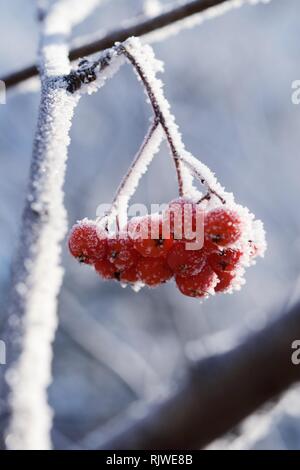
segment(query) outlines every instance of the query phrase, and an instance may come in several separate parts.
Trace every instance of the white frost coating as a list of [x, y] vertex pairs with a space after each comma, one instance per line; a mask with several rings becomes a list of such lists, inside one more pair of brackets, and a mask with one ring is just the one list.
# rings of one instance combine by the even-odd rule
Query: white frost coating
[[105, 0], [50, 0], [51, 8], [46, 10], [47, 20], [45, 23], [45, 31], [47, 35], [69, 32], [71, 32], [72, 28], [82, 21], [93, 12], [98, 5]]
[[[50, 434], [53, 413], [47, 403], [46, 390], [51, 381], [51, 363], [52, 355], [51, 344], [54, 338], [57, 322], [56, 310], [58, 294], [62, 279], [62, 269], [59, 263], [61, 250], [60, 245], [66, 230], [66, 216], [63, 204], [63, 184], [69, 139], [68, 135], [74, 108], [77, 102], [76, 98], [67, 96], [63, 90], [43, 90], [43, 106], [40, 112], [40, 130], [36, 137], [35, 156], [42, 166], [34, 175], [38, 178], [33, 181], [34, 201], [26, 203], [37, 213], [42, 214], [47, 206], [48, 219], [31, 228], [37, 233], [25, 234], [28, 239], [18, 262], [25, 264], [27, 268], [16, 286], [18, 298], [17, 304], [23, 312], [20, 326], [22, 330], [22, 349], [19, 359], [12, 369], [8, 370], [7, 381], [11, 389], [9, 400], [12, 414], [6, 442], [9, 449], [47, 449], [51, 447]], [[19, 309], [11, 313], [19, 316]]]
[[146, 173], [149, 165], [158, 151], [161, 143], [164, 137], [163, 131], [160, 125], [153, 130], [153, 132], [144, 142], [134, 161], [117, 192], [117, 196], [114, 201], [112, 207], [112, 216], [118, 215], [121, 229], [127, 222], [127, 217], [128, 203], [135, 192], [142, 175]]
[[40, 51], [40, 68], [42, 80], [42, 92], [38, 123], [33, 152], [29, 191], [25, 207], [19, 252], [15, 266], [13, 282], [14, 290], [10, 315], [6, 332], [7, 344], [11, 359], [6, 369], [5, 378], [8, 386], [7, 399], [10, 410], [10, 420], [5, 435], [7, 449], [37, 449], [46, 450], [51, 448], [50, 432], [52, 423], [52, 411], [47, 402], [47, 388], [51, 381], [52, 344], [57, 324], [57, 299], [62, 279], [63, 271], [60, 265], [61, 243], [67, 228], [66, 217], [63, 201], [63, 187], [72, 115], [81, 95], [69, 95], [61, 86], [60, 80], [52, 77], [62, 76], [70, 71], [67, 40], [71, 28], [98, 4], [97, 0], [65, 0], [61, 1], [51, 1], [49, 9], [43, 12]]
[[[143, 46], [141, 42], [138, 38], [129, 38], [124, 44], [127, 49], [142, 69], [150, 85], [156, 100], [162, 113], [177, 152], [179, 156], [186, 152], [178, 127], [173, 116], [170, 111], [170, 106], [163, 93], [163, 82], [156, 77], [156, 73], [162, 70], [162, 63], [155, 58], [153, 50], [150, 46], [146, 45]], [[186, 197], [199, 196], [199, 192], [194, 188], [192, 174], [180, 163], [183, 183], [183, 192]], [[148, 96], [146, 101], [149, 102]]]
[[42, 31], [41, 35], [42, 41], [40, 52], [43, 57], [43, 64], [41, 72], [48, 77], [66, 74], [70, 72], [70, 64], [68, 58], [69, 47], [67, 40], [60, 40], [59, 35], [66, 38], [70, 33], [73, 27], [80, 22], [94, 10], [101, 0], [71, 0], [51, 0], [49, 9], [44, 13], [47, 19], [42, 24]]
[[[197, 13], [177, 22], [143, 36], [143, 39], [147, 42], [157, 42], [162, 41], [172, 36], [176, 35], [181, 31], [185, 29], [190, 29], [201, 24], [205, 21], [224, 15], [231, 10], [236, 9], [248, 4], [251, 5], [262, 3], [266, 4], [271, 2], [271, 0], [231, 0], [205, 10], [203, 12]], [[170, 4], [170, 7], [164, 8], [163, 11], [168, 11], [174, 9], [174, 4]], [[187, 1], [181, 1], [176, 3], [178, 6], [191, 2]]]
[[[256, 256], [263, 256], [266, 248], [265, 234], [262, 222], [255, 219], [254, 215], [246, 208], [236, 203], [232, 193], [227, 193], [217, 180], [215, 176], [208, 167], [197, 159], [186, 150], [174, 118], [170, 111], [170, 106], [163, 93], [163, 83], [155, 77], [157, 72], [163, 69], [162, 63], [156, 59], [150, 46], [143, 46], [140, 40], [136, 38], [130, 38], [123, 44], [130, 55], [128, 59], [133, 58], [140, 72], [136, 70], [139, 81], [142, 75], [148, 102], [150, 94], [152, 106], [159, 108], [159, 112], [165, 124], [161, 121], [161, 131], [164, 127], [165, 134], [171, 136], [172, 143], [181, 162], [180, 168], [182, 175], [184, 196], [198, 202], [201, 193], [192, 185], [194, 177], [203, 181], [211, 197], [201, 203], [205, 211], [222, 208], [233, 212], [239, 216], [241, 234], [238, 240], [229, 247], [241, 251], [242, 255], [234, 271], [235, 277], [226, 292], [230, 293], [241, 288], [245, 281], [244, 276], [245, 268], [255, 263]], [[161, 133], [157, 139], [146, 153], [144, 148], [137, 156], [134, 163], [117, 193], [117, 197], [114, 201], [112, 213], [125, 217], [123, 224], [127, 222], [127, 210], [129, 199], [133, 195], [141, 176], [146, 169], [154, 154], [158, 150], [162, 137]], [[214, 281], [206, 296], [214, 295], [214, 288], [218, 282], [216, 275]]]

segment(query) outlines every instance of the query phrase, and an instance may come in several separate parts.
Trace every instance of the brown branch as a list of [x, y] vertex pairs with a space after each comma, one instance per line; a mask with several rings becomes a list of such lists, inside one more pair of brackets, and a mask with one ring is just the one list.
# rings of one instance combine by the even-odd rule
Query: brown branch
[[201, 448], [230, 430], [267, 401], [277, 396], [300, 378], [300, 365], [294, 365], [291, 360], [292, 350], [291, 346], [293, 341], [300, 338], [300, 302], [286, 313], [268, 325], [258, 333], [252, 335], [237, 347], [229, 352], [211, 357], [195, 362], [188, 375], [172, 395], [155, 404], [150, 405], [139, 413], [131, 413], [121, 424], [116, 422], [116, 426], [110, 433], [110, 437], [100, 443], [100, 449], [191, 449]]
[[[70, 52], [69, 57], [71, 61], [96, 53], [111, 47], [117, 42], [124, 42], [128, 37], [135, 36], [142, 36], [177, 22], [195, 14], [200, 13], [208, 9], [229, 1], [230, 0], [194, 0], [186, 4], [181, 5], [166, 11], [159, 15], [130, 25], [127, 27], [118, 29], [110, 32], [105, 36], [91, 42], [78, 47], [73, 48]], [[37, 66], [33, 64], [21, 70], [12, 73], [2, 78], [8, 89], [28, 79], [38, 75]]]

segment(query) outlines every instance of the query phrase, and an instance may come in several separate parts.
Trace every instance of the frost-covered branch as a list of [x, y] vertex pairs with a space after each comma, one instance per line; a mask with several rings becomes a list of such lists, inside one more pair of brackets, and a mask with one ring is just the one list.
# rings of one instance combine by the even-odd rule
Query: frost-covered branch
[[[230, 10], [246, 4], [267, 3], [271, 0], [195, 0], [176, 4], [175, 7], [173, 3], [159, 14], [155, 16], [148, 17], [127, 26], [110, 32], [106, 35], [91, 41], [85, 39], [83, 44], [75, 47], [71, 50], [69, 56], [71, 61], [96, 53], [113, 46], [115, 42], [123, 42], [129, 37], [134, 36], [138, 37], [148, 35], [147, 39], [147, 43], [163, 40], [171, 35], [176, 34], [183, 29], [190, 28], [202, 23], [205, 20], [221, 15]], [[24, 69], [10, 74], [1, 79], [6, 83], [7, 89], [16, 85], [38, 74], [37, 65], [30, 65]]]
[[294, 383], [300, 380], [300, 367], [293, 364], [291, 357], [293, 353], [292, 345], [295, 339], [300, 338], [300, 306], [299, 302], [259, 332], [254, 333], [235, 347], [227, 352], [200, 359], [194, 358], [188, 375], [169, 394], [150, 403], [137, 405], [122, 420], [102, 429], [98, 434], [98, 448], [103, 449], [134, 450], [147, 449], [199, 449], [228, 432], [266, 402], [284, 391]]
[[180, 152], [182, 143], [172, 116], [169, 112], [169, 108], [168, 104], [164, 98], [162, 92], [162, 83], [156, 77], [155, 72], [161, 69], [161, 64], [154, 59], [151, 48], [148, 49], [145, 57], [144, 53], [147, 47], [141, 48], [139, 40], [131, 39], [124, 46], [120, 46], [128, 60], [133, 66], [139, 78], [142, 82], [146, 93], [153, 109], [155, 119], [159, 122], [165, 133], [174, 161], [178, 179], [179, 195], [182, 196], [185, 194], [185, 190], [180, 159]]
[[125, 55], [134, 68], [139, 78], [143, 84], [145, 91], [153, 109], [154, 115], [163, 129], [171, 151], [175, 165], [177, 173], [179, 192], [179, 196], [186, 196], [191, 195], [192, 181], [191, 174], [198, 179], [207, 189], [207, 193], [202, 199], [210, 199], [211, 195], [215, 195], [225, 205], [226, 199], [221, 195], [222, 189], [214, 179], [210, 171], [207, 167], [203, 172], [204, 165], [196, 159], [190, 153], [186, 151], [183, 141], [174, 117], [170, 111], [170, 106], [163, 93], [163, 83], [156, 76], [157, 72], [163, 70], [162, 64], [155, 59], [152, 49], [148, 46], [142, 46], [140, 40], [136, 38], [129, 38], [123, 45], [117, 46], [119, 50], [123, 50]]
[[151, 126], [127, 173], [125, 175], [113, 199], [109, 216], [117, 215], [118, 223], [122, 227], [127, 221], [127, 210], [129, 201], [136, 189], [141, 177], [146, 171], [154, 156], [158, 152], [163, 136], [163, 131], [159, 124], [158, 120], [155, 120]]
[[63, 273], [60, 265], [61, 245], [67, 228], [66, 215], [63, 203], [63, 187], [72, 115], [81, 95], [69, 95], [65, 89], [64, 75], [70, 73], [70, 63], [68, 57], [68, 40], [71, 29], [97, 6], [99, 0], [87, 0], [83, 3], [79, 0], [51, 0], [46, 3], [43, 15], [39, 9], [41, 21], [41, 38], [39, 52], [39, 67], [42, 84], [42, 90], [36, 134], [34, 144], [28, 192], [22, 222], [19, 248], [14, 266], [10, 310], [2, 336], [6, 342], [7, 352], [7, 364], [0, 378], [1, 396], [5, 405], [1, 411], [1, 417], [5, 417], [5, 426], [1, 427], [1, 446], [11, 449], [47, 449], [51, 448], [50, 433], [52, 421], [52, 412], [47, 402], [47, 388], [51, 380], [52, 345], [57, 324], [57, 300]]

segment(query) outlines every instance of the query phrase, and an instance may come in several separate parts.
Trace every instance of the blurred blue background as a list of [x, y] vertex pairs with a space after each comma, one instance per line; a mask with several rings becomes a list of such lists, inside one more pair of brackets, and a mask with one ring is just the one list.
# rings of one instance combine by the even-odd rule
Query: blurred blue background
[[[66, 276], [59, 301], [60, 324], [54, 345], [53, 382], [49, 392], [55, 415], [53, 439], [56, 448], [93, 447], [102, 434], [101, 427], [122, 414], [136, 400], [149, 398], [160, 387], [175, 382], [183, 371], [188, 357], [211, 354], [231, 346], [242, 335], [259, 328], [300, 291], [298, 280], [300, 248], [299, 187], [300, 107], [291, 103], [291, 83], [300, 77], [299, 19], [300, 3], [296, 0], [273, 0], [269, 5], [245, 6], [153, 45], [156, 55], [165, 62], [165, 89], [188, 149], [212, 169], [226, 189], [235, 193], [237, 201], [249, 207], [265, 224], [269, 246], [265, 258], [247, 271], [247, 283], [238, 294], [216, 296], [203, 303], [182, 296], [172, 283], [156, 289], [144, 289], [137, 294], [114, 283], [103, 283], [93, 271], [74, 262], [64, 246], [63, 261]], [[86, 216], [94, 219], [98, 204], [110, 201], [117, 186], [146, 132], [151, 111], [145, 101], [143, 92], [129, 66], [125, 66], [98, 94], [82, 98], [73, 123], [65, 190], [65, 200], [70, 225]], [[20, 220], [24, 201], [39, 100], [39, 91], [18, 90], [7, 94], [7, 104], [0, 106], [0, 310], [4, 312], [12, 260], [17, 245]], [[213, 444], [212, 448], [300, 448], [300, 400], [295, 388], [279, 401], [265, 408], [237, 428], [234, 432]], [[35, 2], [28, 0], [0, 0], [0, 77], [35, 60], [38, 37], [38, 30], [35, 19]], [[135, 202], [153, 203], [166, 202], [176, 196], [176, 178], [167, 150], [164, 145], [143, 180], [134, 198]], [[74, 36], [118, 28], [123, 20], [131, 19], [143, 13], [144, 0], [109, 0], [73, 32]]]

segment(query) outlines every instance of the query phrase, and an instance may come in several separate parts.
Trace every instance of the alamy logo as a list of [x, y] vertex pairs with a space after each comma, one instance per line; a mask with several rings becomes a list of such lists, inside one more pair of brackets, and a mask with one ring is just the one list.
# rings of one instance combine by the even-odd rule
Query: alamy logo
[[0, 104], [6, 104], [6, 89], [5, 82], [1, 80], [0, 81]]
[[[141, 239], [164, 240], [168, 240], [173, 236], [175, 240], [184, 240], [186, 250], [199, 250], [203, 247], [204, 239], [204, 211], [200, 207], [188, 202], [183, 206], [179, 203], [174, 203], [171, 208], [166, 204], [151, 204], [151, 209], [149, 214], [146, 204], [133, 204], [128, 207], [125, 214], [125, 219], [116, 213], [111, 213], [111, 204], [100, 204], [97, 208], [96, 214], [99, 220], [116, 229], [115, 233], [110, 233], [111, 238], [117, 237], [119, 239], [130, 237], [133, 240]], [[102, 225], [97, 237], [102, 238]], [[126, 208], [126, 198], [124, 198], [125, 204]], [[121, 225], [123, 228], [119, 230]]]
[[6, 346], [4, 341], [0, 340], [0, 365], [5, 365], [6, 363]]

